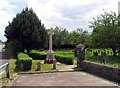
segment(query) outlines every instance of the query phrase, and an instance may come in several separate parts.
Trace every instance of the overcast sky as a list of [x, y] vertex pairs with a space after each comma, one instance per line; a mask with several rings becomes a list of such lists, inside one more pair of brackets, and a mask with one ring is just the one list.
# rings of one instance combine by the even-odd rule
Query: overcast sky
[[32, 7], [34, 11], [45, 26], [46, 27], [48, 28], [58, 26], [64, 28], [65, 28], [70, 31], [74, 30], [77, 28], [82, 28], [85, 30], [91, 31], [93, 30], [88, 28], [89, 22], [87, 21], [91, 21], [93, 18], [94, 17], [103, 13], [103, 9], [108, 12], [113, 11], [117, 13], [118, 13], [118, 1], [120, 0], [0, 0], [0, 39], [4, 41], [7, 39], [4, 36], [4, 31], [6, 26], [8, 25], [8, 21], [10, 21], [11, 22], [14, 16], [15, 18], [16, 14], [21, 12], [21, 10], [27, 6], [30, 8]]

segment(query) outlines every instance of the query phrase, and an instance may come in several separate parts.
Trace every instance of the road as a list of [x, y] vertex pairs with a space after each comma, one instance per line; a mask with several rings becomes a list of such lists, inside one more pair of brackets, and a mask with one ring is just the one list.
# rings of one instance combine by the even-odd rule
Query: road
[[14, 86], [118, 86], [118, 85], [114, 83], [107, 80], [102, 79], [86, 73], [82, 72], [60, 72], [56, 73], [49, 73], [33, 74], [28, 74], [18, 75], [16, 79], [15, 79], [11, 85]]

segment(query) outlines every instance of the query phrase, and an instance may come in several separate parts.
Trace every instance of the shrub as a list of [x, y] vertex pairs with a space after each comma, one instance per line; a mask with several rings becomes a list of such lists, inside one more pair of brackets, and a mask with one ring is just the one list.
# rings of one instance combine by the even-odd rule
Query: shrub
[[42, 54], [32, 53], [27, 53], [29, 56], [35, 60], [45, 60], [46, 58], [46, 54]]
[[73, 65], [73, 58], [60, 55], [58, 56], [57, 54], [56, 57], [57, 61], [65, 64], [72, 65]]
[[23, 70], [30, 70], [32, 65], [32, 58], [30, 58], [27, 54], [23, 53], [19, 53], [18, 55], [18, 59], [17, 63], [18, 67], [22, 68], [21, 67], [22, 63], [23, 65], [22, 71]]

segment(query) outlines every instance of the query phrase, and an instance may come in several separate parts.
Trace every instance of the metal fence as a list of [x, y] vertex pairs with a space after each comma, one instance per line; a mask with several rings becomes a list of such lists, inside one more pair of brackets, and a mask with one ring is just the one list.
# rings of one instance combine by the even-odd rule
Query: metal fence
[[9, 78], [10, 78], [10, 74], [9, 67], [9, 62], [6, 63], [0, 66], [0, 75], [4, 72], [6, 72], [6, 77]]

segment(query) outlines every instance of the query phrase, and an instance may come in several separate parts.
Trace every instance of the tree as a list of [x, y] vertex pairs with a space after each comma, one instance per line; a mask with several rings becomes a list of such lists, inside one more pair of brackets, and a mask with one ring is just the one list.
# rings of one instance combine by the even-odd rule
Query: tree
[[19, 52], [23, 52], [24, 50], [24, 49], [21, 42], [19, 41], [11, 41], [7, 43], [5, 47], [6, 49], [7, 54], [9, 57], [10, 58], [17, 58], [17, 53]]
[[52, 28], [47, 31], [53, 30], [52, 31], [54, 32], [53, 39], [53, 44], [54, 48], [60, 48], [61, 45], [64, 44], [64, 40], [65, 38], [68, 34], [69, 33], [66, 29], [55, 26], [57, 27], [53, 28]]
[[76, 45], [80, 43], [88, 43], [88, 40], [87, 40], [89, 37], [88, 38], [89, 34], [87, 31], [82, 31], [84, 30], [79, 28], [69, 33], [64, 40], [64, 43], [69, 44]]
[[26, 49], [28, 51], [32, 50], [33, 49], [37, 49], [44, 48], [46, 44], [46, 37], [47, 33], [45, 29], [44, 24], [41, 23], [41, 21], [33, 11], [32, 9], [28, 9], [26, 6], [26, 8], [22, 10], [22, 12], [17, 14], [16, 17], [13, 18], [12, 22], [9, 22], [9, 24], [5, 29], [5, 36], [7, 39], [7, 43], [11, 41], [20, 41], [22, 44], [25, 50]]
[[90, 34], [89, 36], [89, 33], [86, 31], [82, 31], [84, 30], [79, 28], [71, 32], [68, 32], [66, 29], [62, 28], [56, 26], [55, 28], [48, 29], [49, 32], [50, 30], [54, 31], [53, 40], [53, 44], [54, 48], [71, 48], [71, 49], [75, 47], [76, 45], [80, 43], [84, 43], [88, 44]]
[[90, 27], [93, 28], [92, 37], [92, 43], [94, 47], [109, 48], [111, 48], [114, 54], [113, 53], [114, 57], [119, 51], [120, 53], [120, 25], [118, 23], [118, 15], [117, 17], [116, 13], [112, 12], [110, 13], [104, 12], [104, 14], [102, 14], [96, 18], [93, 18], [93, 21], [89, 22], [91, 23]]

